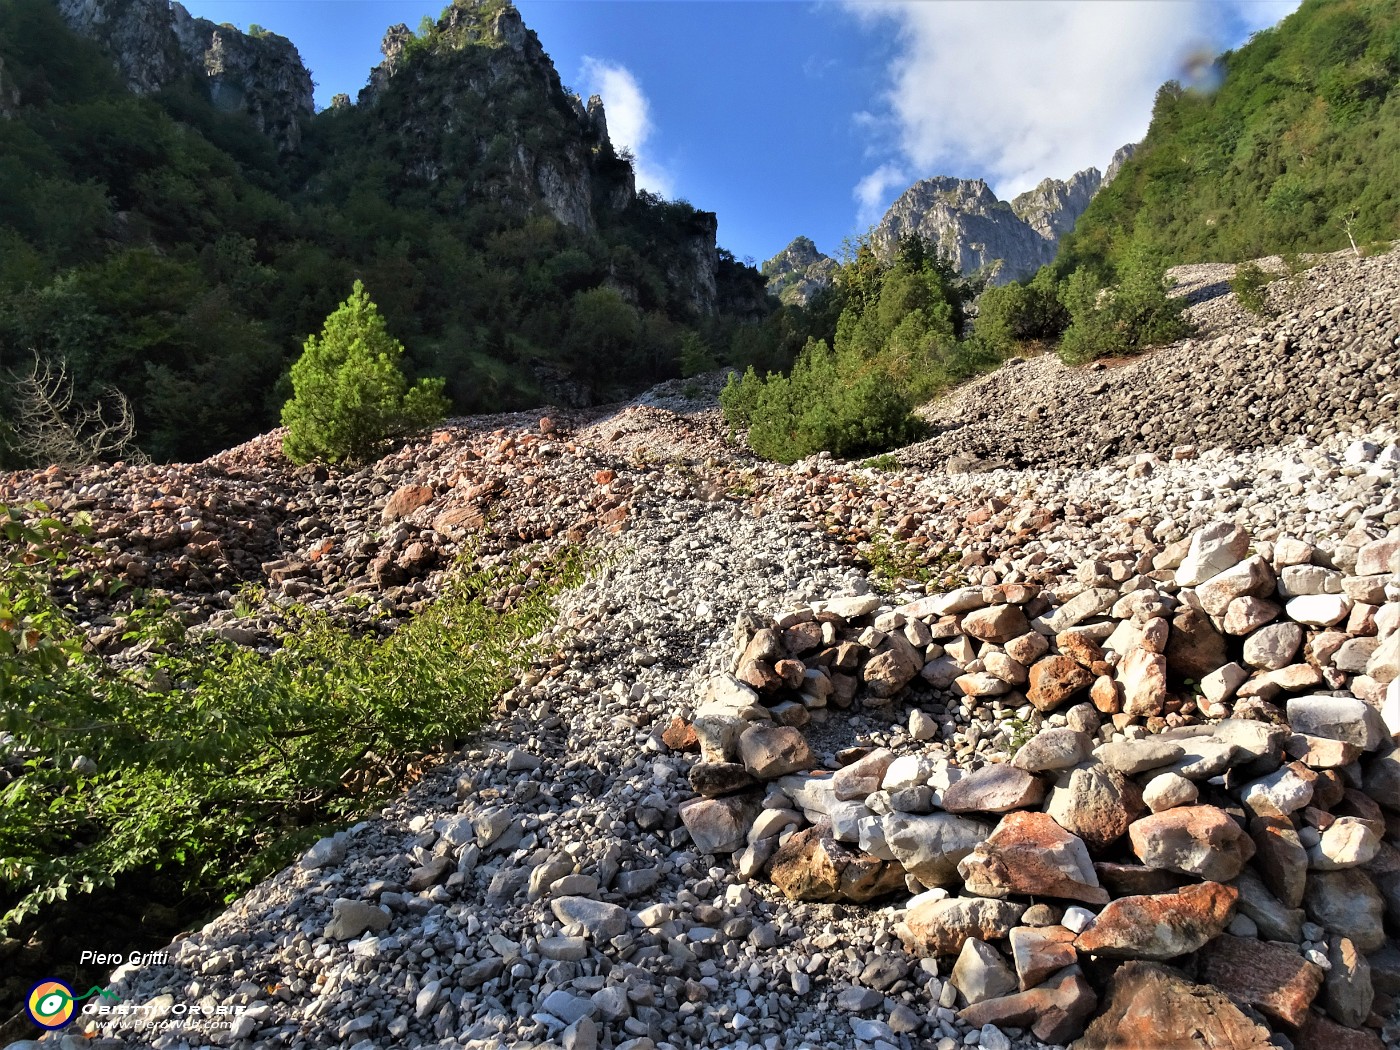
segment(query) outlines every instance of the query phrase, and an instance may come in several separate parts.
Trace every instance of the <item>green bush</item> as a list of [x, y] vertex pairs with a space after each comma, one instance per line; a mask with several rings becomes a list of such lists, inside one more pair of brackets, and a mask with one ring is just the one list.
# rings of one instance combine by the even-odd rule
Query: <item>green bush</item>
[[[152, 605], [137, 605], [125, 617], [126, 639], [147, 649], [147, 670], [116, 669], [91, 651], [73, 617], [48, 597], [49, 573], [61, 569], [75, 535], [51, 519], [25, 523], [26, 513], [0, 506], [0, 728], [12, 735], [0, 751], [0, 764], [14, 777], [0, 789], [0, 935], [44, 924], [53, 903], [159, 869], [175, 876], [191, 896], [207, 901], [231, 894], [290, 860], [311, 829], [371, 810], [395, 790], [410, 762], [452, 747], [478, 725], [532, 654], [527, 641], [550, 622], [550, 594], [580, 578], [579, 559], [574, 551], [548, 562], [456, 574], [434, 605], [385, 638], [354, 632], [324, 615], [293, 609], [272, 656], [219, 641], [186, 639], [179, 622]], [[491, 608], [510, 593], [520, 594], [504, 612]]]
[[978, 311], [974, 326], [975, 335], [988, 346], [1008, 353], [1016, 344], [1031, 341], [1057, 339], [1070, 324], [1069, 314], [1059, 299], [1059, 283], [1052, 268], [1047, 266], [1041, 268], [1032, 280], [1024, 283], [1016, 282], [984, 291], [978, 301]]
[[1230, 286], [1241, 306], [1252, 313], [1263, 317], [1269, 315], [1266, 289], [1273, 278], [1254, 262], [1239, 265], [1230, 281]]
[[730, 426], [747, 426], [749, 445], [758, 456], [788, 464], [822, 450], [843, 458], [875, 453], [919, 439], [924, 425], [911, 413], [915, 403], [906, 377], [899, 374], [895, 362], [885, 357], [865, 358], [852, 348], [833, 352], [824, 342], [812, 340], [801, 352], [789, 377], [774, 372], [761, 380], [751, 367], [742, 378], [731, 376], [719, 399]]
[[1169, 295], [1163, 268], [1150, 251], [1135, 246], [1124, 259], [1116, 283], [1108, 286], [1091, 267], [1078, 267], [1065, 283], [1060, 297], [1073, 322], [1064, 334], [1058, 353], [1068, 363], [1080, 363], [1102, 356], [1127, 354], [1185, 337], [1192, 329], [1183, 316], [1184, 301]]
[[410, 388], [399, 366], [404, 347], [388, 333], [384, 320], [357, 279], [349, 298], [327, 318], [320, 338], [309, 336], [302, 357], [292, 366], [290, 376], [295, 396], [282, 409], [282, 422], [288, 429], [283, 449], [298, 464], [319, 458], [332, 462], [362, 462], [370, 458], [388, 439], [426, 427], [442, 418], [450, 406], [443, 395], [444, 379], [420, 379]]

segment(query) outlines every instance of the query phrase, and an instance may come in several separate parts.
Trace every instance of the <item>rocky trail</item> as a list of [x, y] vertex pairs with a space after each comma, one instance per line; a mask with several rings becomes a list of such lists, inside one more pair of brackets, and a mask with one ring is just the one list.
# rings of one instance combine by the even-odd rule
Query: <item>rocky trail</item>
[[[88, 1047], [823, 1048], [1251, 1047], [1374, 1048], [1400, 1045], [1400, 460], [1400, 253], [1366, 259], [1334, 257], [1271, 291], [1279, 315], [1265, 323], [1219, 295], [1192, 306], [1202, 334], [1127, 363], [1070, 371], [1048, 357], [1008, 365], [929, 410], [937, 432], [885, 471], [818, 457], [787, 468], [759, 462], [727, 440], [709, 385], [676, 384], [599, 413], [547, 412], [456, 421], [351, 475], [289, 466], [273, 433], [198, 464], [53, 471], [0, 478], [0, 503], [37, 499], [92, 517], [100, 550], [89, 567], [169, 592], [187, 621], [246, 646], [271, 647], [288, 600], [354, 617], [368, 599], [388, 631], [428, 600], [464, 549], [481, 561], [579, 543], [593, 552], [588, 580], [562, 597], [542, 651], [477, 739], [379, 814], [331, 837], [170, 949], [168, 961], [114, 971], [111, 985], [140, 1015], [91, 1015], [52, 1043]], [[96, 642], [121, 660], [121, 595], [90, 584], [76, 593]]]

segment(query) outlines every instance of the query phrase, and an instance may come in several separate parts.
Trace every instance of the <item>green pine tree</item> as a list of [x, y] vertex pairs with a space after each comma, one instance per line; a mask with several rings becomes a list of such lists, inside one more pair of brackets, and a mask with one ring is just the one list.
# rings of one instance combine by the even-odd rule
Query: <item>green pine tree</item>
[[294, 394], [282, 409], [282, 423], [289, 429], [283, 444], [286, 454], [298, 464], [321, 458], [331, 463], [367, 461], [391, 438], [426, 427], [443, 418], [450, 407], [443, 393], [444, 379], [419, 379], [411, 388], [399, 365], [405, 349], [388, 333], [386, 324], [358, 279], [349, 298], [327, 317], [320, 337], [310, 335], [290, 373]]

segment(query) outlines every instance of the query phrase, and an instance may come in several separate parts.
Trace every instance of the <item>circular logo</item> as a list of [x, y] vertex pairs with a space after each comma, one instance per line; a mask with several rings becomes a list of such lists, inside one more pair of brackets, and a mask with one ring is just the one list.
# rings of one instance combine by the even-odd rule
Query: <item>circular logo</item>
[[73, 1018], [75, 1000], [71, 989], [59, 980], [47, 979], [36, 984], [30, 992], [26, 1002], [26, 1009], [29, 1016], [36, 1025], [46, 1029], [59, 1029], [68, 1024]]

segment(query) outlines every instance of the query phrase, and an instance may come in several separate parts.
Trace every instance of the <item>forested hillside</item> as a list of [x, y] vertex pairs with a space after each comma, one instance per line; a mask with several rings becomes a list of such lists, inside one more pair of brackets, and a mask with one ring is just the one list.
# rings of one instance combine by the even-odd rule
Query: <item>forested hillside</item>
[[[634, 190], [630, 164], [609, 142], [601, 104], [585, 107], [564, 90], [546, 54], [509, 4], [460, 1], [415, 33], [397, 26], [386, 39], [386, 58], [358, 105], [339, 104], [304, 122], [299, 147], [281, 153], [245, 113], [215, 107], [198, 75], [138, 97], [97, 44], [71, 33], [50, 0], [3, 0], [0, 4], [0, 400], [35, 359], [67, 363], [78, 403], [115, 388], [131, 399], [140, 448], [156, 459], [198, 457], [269, 428], [288, 393], [283, 376], [302, 343], [359, 278], [380, 305], [413, 373], [443, 377], [457, 411], [604, 399], [680, 372], [681, 350], [702, 363], [727, 350], [738, 326], [768, 314], [761, 276], [716, 248], [714, 215]], [[452, 122], [440, 119], [451, 98]]]
[[1186, 90], [1173, 81], [1159, 90], [1147, 138], [1118, 178], [1097, 195], [1062, 248], [1056, 267], [1063, 276], [1079, 265], [1116, 265], [1135, 241], [1161, 255], [1164, 262], [1235, 261], [1283, 251], [1326, 251], [1397, 236], [1400, 198], [1400, 7], [1388, 0], [1305, 0], [1300, 9], [1274, 28], [1257, 33], [1244, 47], [1220, 57], [1218, 91]]

